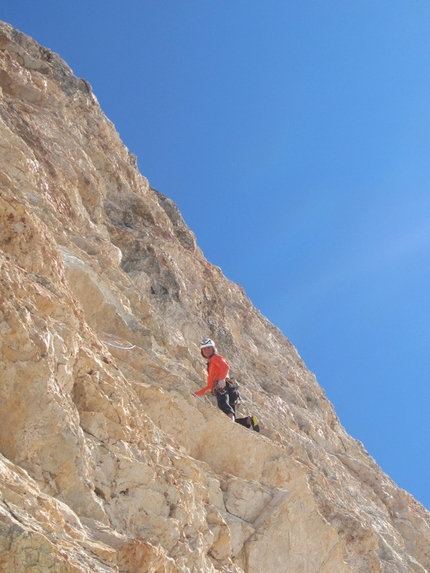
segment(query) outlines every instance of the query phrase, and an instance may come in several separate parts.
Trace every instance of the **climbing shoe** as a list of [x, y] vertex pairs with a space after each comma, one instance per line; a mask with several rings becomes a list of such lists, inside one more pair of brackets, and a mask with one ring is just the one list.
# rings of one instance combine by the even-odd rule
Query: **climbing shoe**
[[260, 428], [259, 426], [257, 417], [254, 415], [252, 416], [250, 416], [251, 422], [251, 426], [254, 431], [260, 432]]

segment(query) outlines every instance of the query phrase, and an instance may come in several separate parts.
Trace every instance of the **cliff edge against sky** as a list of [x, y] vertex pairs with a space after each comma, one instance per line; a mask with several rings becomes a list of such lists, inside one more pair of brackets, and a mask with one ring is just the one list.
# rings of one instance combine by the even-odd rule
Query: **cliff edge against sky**
[[[358, 442], [347, 435], [324, 393], [287, 339], [255, 309], [241, 287], [229, 281], [205, 259], [174, 202], [149, 186], [109, 120], [104, 116], [87, 81], [76, 78], [61, 58], [3, 22], [0, 26], [0, 368], [0, 470], [2, 483], [0, 506], [0, 570], [7, 572], [102, 572], [363, 573], [430, 572], [430, 516], [427, 510], [386, 476]], [[243, 391], [242, 414], [255, 413], [263, 425], [261, 435], [234, 424], [210, 402], [197, 400], [190, 393], [203, 386], [204, 368], [197, 343], [209, 335], [228, 359]]]

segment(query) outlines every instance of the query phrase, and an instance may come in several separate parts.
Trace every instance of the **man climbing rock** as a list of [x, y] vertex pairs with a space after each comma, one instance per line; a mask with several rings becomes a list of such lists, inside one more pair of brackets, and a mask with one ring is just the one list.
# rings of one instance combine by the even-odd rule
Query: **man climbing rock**
[[238, 386], [229, 380], [229, 365], [226, 359], [222, 356], [216, 353], [215, 342], [207, 337], [201, 343], [200, 348], [202, 356], [207, 360], [207, 382], [205, 387], [193, 394], [197, 396], [204, 396], [205, 393], [212, 392], [216, 397], [218, 407], [234, 421], [246, 427], [251, 428], [258, 432], [260, 431], [256, 416], [249, 416], [242, 418], [236, 418], [236, 407], [240, 402], [240, 395], [238, 390]]
[[215, 343], [211, 339], [207, 338], [201, 342], [200, 348], [202, 356], [207, 360], [207, 383], [205, 387], [194, 393], [198, 396], [203, 396], [207, 392], [211, 392], [216, 396], [218, 407], [234, 421], [235, 419], [235, 404], [230, 404], [230, 396], [226, 386], [226, 379], [229, 374], [229, 365], [226, 359], [220, 355], [216, 353]]

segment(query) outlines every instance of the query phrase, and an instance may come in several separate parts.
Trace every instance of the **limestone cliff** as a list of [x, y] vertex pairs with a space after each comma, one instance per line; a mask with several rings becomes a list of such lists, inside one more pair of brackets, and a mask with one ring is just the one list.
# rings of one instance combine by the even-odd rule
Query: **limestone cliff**
[[[0, 398], [0, 572], [234, 573], [373, 573], [430, 572], [430, 514], [385, 475], [359, 443], [346, 434], [323, 392], [289, 341], [255, 309], [240, 287], [229, 281], [203, 255], [173, 202], [150, 187], [112, 125], [103, 114], [88, 82], [77, 78], [58, 56], [6, 24], [0, 24], [0, 361], [1, 375]], [[209, 401], [199, 401], [190, 394], [203, 385], [204, 367], [197, 345], [203, 336], [211, 336], [232, 365], [232, 373], [242, 385], [242, 413], [255, 412], [264, 427], [260, 435], [233, 423]]]

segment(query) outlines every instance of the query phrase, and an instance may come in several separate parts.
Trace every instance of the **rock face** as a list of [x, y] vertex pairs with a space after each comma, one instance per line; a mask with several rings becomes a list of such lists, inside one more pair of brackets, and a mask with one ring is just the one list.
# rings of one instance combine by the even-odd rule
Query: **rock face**
[[[203, 256], [173, 201], [151, 188], [111, 124], [102, 113], [87, 81], [76, 78], [66, 64], [56, 55], [6, 24], [0, 24], [0, 374], [0, 473], [2, 482], [0, 506], [0, 572], [238, 573], [375, 573], [430, 572], [430, 514], [384, 474], [361, 445], [345, 432], [323, 392], [289, 341], [253, 307], [240, 286], [231, 282]], [[242, 414], [255, 413], [264, 427], [260, 434], [233, 423], [210, 402], [196, 399], [190, 394], [204, 384], [204, 368], [197, 343], [209, 335], [228, 359], [243, 392]]]

